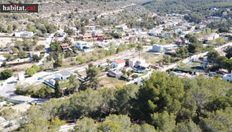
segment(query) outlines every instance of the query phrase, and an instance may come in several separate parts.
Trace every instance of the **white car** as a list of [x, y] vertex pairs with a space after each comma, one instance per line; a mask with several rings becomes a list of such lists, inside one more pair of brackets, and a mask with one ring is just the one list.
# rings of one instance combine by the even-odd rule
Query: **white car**
[[232, 82], [232, 74], [226, 74], [223, 76], [223, 80]]

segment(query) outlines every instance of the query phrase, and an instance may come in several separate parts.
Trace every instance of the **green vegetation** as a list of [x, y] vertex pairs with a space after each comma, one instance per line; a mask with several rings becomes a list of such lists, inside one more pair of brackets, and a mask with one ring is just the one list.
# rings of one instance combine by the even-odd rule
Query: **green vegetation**
[[65, 27], [64, 32], [65, 32], [70, 36], [74, 35], [75, 34], [74, 30], [71, 29], [67, 27]]
[[3, 117], [8, 120], [12, 120], [17, 118], [20, 117], [20, 113], [14, 109], [13, 109], [10, 107], [7, 106], [5, 107], [0, 108], [0, 116]]
[[114, 31], [115, 32], [110, 33], [110, 34], [112, 37], [117, 39], [122, 38], [122, 33]]
[[31, 40], [27, 39], [23, 39], [22, 41], [17, 41], [15, 42], [15, 46], [13, 46], [17, 49], [13, 50], [16, 52], [17, 51], [31, 51], [32, 50], [35, 45], [36, 47], [37, 41], [36, 39]]
[[[26, 121], [20, 122], [22, 125], [17, 131], [28, 132], [33, 131], [37, 132], [44, 131], [58, 131], [60, 126], [68, 122], [72, 121], [76, 122], [75, 131], [80, 131], [119, 132], [123, 131], [134, 132], [153, 132], [157, 131], [172, 132], [183, 132], [187, 131], [198, 132], [231, 131], [232, 121], [232, 84], [216, 78], [205, 78], [201, 76], [194, 78], [180, 78], [164, 73], [157, 72], [153, 73], [149, 79], [144, 82], [142, 86], [130, 85], [122, 85], [119, 87], [101, 87], [100, 78], [100, 68], [90, 64], [86, 71], [86, 77], [80, 82], [76, 76], [72, 75], [66, 80], [56, 80], [54, 88], [49, 87], [45, 85], [36, 86], [32, 85], [26, 86], [18, 86], [16, 90], [16, 94], [27, 95], [32, 97], [47, 98], [54, 98], [43, 104], [39, 105], [32, 105], [25, 117]], [[112, 27], [119, 23], [126, 23], [131, 27], [137, 27], [150, 29], [159, 23], [158, 18], [152, 16], [146, 12], [142, 13], [144, 9], [138, 5], [121, 11], [110, 16], [111, 18], [104, 16], [89, 20], [91, 13], [85, 15], [86, 19], [81, 19], [81, 14], [60, 14], [62, 21], [56, 23], [62, 27], [67, 23], [61, 24], [65, 20], [69, 21], [64, 30], [70, 37], [76, 33], [68, 26], [74, 26], [84, 34], [88, 29], [84, 27], [90, 24], [101, 25], [111, 25]], [[224, 0], [154, 0], [143, 5], [159, 13], [182, 13], [187, 14], [184, 18], [190, 22], [199, 23], [209, 16], [222, 16], [225, 8], [232, 8], [232, 1]], [[116, 46], [113, 43], [108, 50], [100, 49], [90, 54], [75, 52], [63, 52], [61, 46], [61, 42], [54, 42], [50, 44], [51, 52], [47, 61], [51, 63], [52, 69], [64, 66], [69, 59], [68, 57], [73, 57], [70, 62], [74, 65], [87, 63], [94, 61], [134, 48], [139, 52], [139, 57], [141, 56], [142, 44], [132, 44]], [[193, 54], [208, 50], [212, 47], [204, 48], [202, 42], [198, 41], [198, 36], [207, 34], [212, 32], [212, 30], [196, 34], [189, 34], [185, 36], [191, 44], [185, 47], [178, 48], [175, 55], [165, 55], [162, 64], [168, 64], [183, 59]], [[49, 22], [44, 20], [33, 19], [32, 21], [24, 24], [26, 29], [41, 37], [45, 37], [48, 34], [54, 32], [59, 28]], [[224, 68], [232, 72], [232, 47], [226, 50], [226, 57], [221, 56], [215, 51], [210, 51], [207, 56], [209, 61], [213, 66], [213, 68]], [[28, 57], [28, 51], [45, 49], [43, 47], [36, 45], [37, 41], [24, 40], [16, 42], [15, 47], [11, 50], [20, 58], [24, 58]], [[221, 21], [210, 24], [207, 26], [219, 32], [228, 32], [230, 28], [231, 23], [228, 19], [226, 22]], [[12, 24], [6, 27], [0, 24], [0, 32], [11, 33], [18, 27]], [[42, 68], [34, 65], [26, 70], [26, 74], [31, 77]], [[12, 76], [13, 72], [8, 69], [0, 73], [0, 79], [6, 79]], [[171, 43], [175, 40], [177, 35], [170, 38], [163, 38], [159, 40], [161, 44]], [[115, 38], [121, 38], [124, 34], [119, 31], [113, 31], [108, 34]], [[226, 43], [224, 39], [218, 38], [211, 44], [221, 44]], [[12, 110], [0, 111], [0, 115], [11, 115]], [[212, 12], [210, 8], [219, 7], [221, 12]], [[6, 60], [11, 60], [15, 57], [9, 53]], [[113, 0], [100, 0], [106, 5]], [[136, 12], [134, 17], [128, 17], [131, 11]], [[126, 70], [122, 73], [127, 76], [132, 74]], [[38, 61], [40, 56], [34, 56], [33, 60]], [[66, 38], [64, 42], [70, 44], [71, 41]], [[138, 6], [142, 11], [137, 13]], [[82, 5], [89, 4], [83, 1]], [[65, 0], [66, 3], [73, 2]], [[167, 32], [171, 29], [165, 29]], [[16, 16], [14, 19], [19, 20]], [[104, 6], [105, 10], [109, 10]], [[54, 12], [53, 16], [57, 15]], [[156, 41], [153, 40], [152, 44]]]
[[79, 89], [81, 85], [80, 81], [78, 80], [76, 76], [72, 75], [66, 80], [61, 80], [56, 82], [55, 87], [54, 89], [50, 87], [43, 84], [39, 85], [27, 85], [23, 86], [21, 85], [17, 85], [16, 90], [16, 94], [23, 95], [32, 96], [30, 97], [45, 98], [52, 98], [56, 97], [56, 98], [69, 95], [79, 91]]
[[[188, 45], [184, 47], [180, 47], [177, 49], [175, 54], [167, 55], [166, 54], [163, 58], [163, 60], [159, 61], [163, 64], [168, 64], [173, 63], [190, 56], [190, 55], [206, 51], [212, 50], [213, 46], [214, 45], [210, 46], [203, 47], [203, 43], [197, 39], [197, 37], [199, 34], [188, 34], [184, 37], [189, 40], [190, 44], [188, 44]], [[220, 39], [220, 38], [217, 40], [215, 40], [215, 43], [219, 44], [223, 44], [225, 42], [224, 39]], [[207, 32], [202, 32], [201, 34], [205, 34], [208, 32], [206, 31]]]
[[159, 61], [159, 63], [166, 65], [179, 61], [180, 59], [176, 57], [170, 56], [172, 55], [164, 55], [162, 60]]
[[77, 131], [114, 131], [114, 132], [127, 130], [128, 131], [187, 131], [229, 131], [231, 124], [231, 110], [232, 84], [223, 81], [219, 79], [198, 77], [194, 79], [183, 79], [163, 73], [158, 73], [153, 74], [149, 80], [145, 81], [144, 85], [140, 87], [133, 85], [124, 86], [123, 88], [114, 89], [104, 88], [96, 90], [88, 89], [75, 94], [68, 98], [51, 100], [45, 104], [34, 106], [32, 106], [28, 112], [28, 122], [23, 125], [20, 129], [20, 131], [48, 131], [57, 130], [59, 125], [54, 125], [53, 122], [55, 118], [64, 121], [69, 120], [78, 120], [75, 129]]
[[105, 57], [120, 53], [121, 52], [131, 49], [135, 48], [136, 46], [136, 44], [121, 45], [117, 47], [113, 44], [109, 47], [109, 49], [108, 50], [102, 49], [97, 49], [97, 51], [90, 54], [83, 53], [79, 54], [76, 58], [76, 63], [78, 64], [82, 64], [97, 60], [102, 59]]
[[188, 34], [184, 37], [190, 41], [188, 42], [194, 43], [198, 43], [199, 42], [196, 36], [192, 34]]
[[227, 69], [230, 73], [232, 70], [232, 58], [231, 60], [232, 54], [231, 55], [232, 49], [232, 47], [228, 47], [230, 48], [227, 48], [225, 52], [226, 52], [226, 57], [222, 56], [220, 56], [220, 54], [216, 51], [212, 50], [214, 51], [211, 51], [207, 54], [208, 60], [212, 65], [213, 63], [213, 67], [209, 68], [213, 70], [217, 70], [221, 68]]
[[13, 75], [13, 71], [9, 69], [5, 69], [4, 71], [0, 72], [0, 80], [5, 80], [9, 78]]
[[227, 48], [225, 52], [226, 52], [226, 56], [227, 58], [231, 58], [232, 56], [232, 47], [228, 47], [230, 48]]
[[34, 32], [39, 36], [43, 36], [42, 37], [47, 33], [54, 33], [58, 28], [54, 25], [49, 23], [49, 22], [42, 20], [37, 20], [35, 23], [35, 25], [30, 25], [30, 23], [27, 27], [27, 30]]
[[189, 53], [198, 53], [202, 51], [203, 51], [203, 45], [200, 43], [196, 43], [188, 45], [188, 49]]
[[33, 65], [33, 66], [27, 69], [26, 70], [26, 75], [30, 76], [30, 77], [34, 75], [36, 73], [40, 71], [41, 69], [39, 66], [35, 65]]
[[201, 67], [201, 63], [197, 62], [192, 62], [188, 64], [180, 63], [176, 69], [177, 70], [184, 71], [192, 73], [196, 72], [196, 67]]
[[128, 132], [142, 132], [140, 131], [147, 132], [154, 132], [156, 131], [154, 127], [150, 125], [146, 124], [140, 125], [133, 124], [130, 120], [130, 118], [126, 115], [110, 115], [102, 122], [96, 123], [93, 119], [85, 117], [85, 118], [78, 120], [77, 121], [76, 128], [75, 126], [75, 131], [93, 131], [93, 132], [97, 131], [101, 131], [103, 132], [108, 131], [117, 132], [121, 132], [126, 130]]
[[64, 54], [63, 54], [60, 44], [62, 43], [58, 42], [54, 42], [50, 44], [51, 51], [51, 55], [50, 55], [51, 57], [50, 58], [53, 63], [53, 68], [55, 68], [62, 67], [63, 63]]
[[[232, 7], [232, 1], [226, 0], [154, 0], [150, 2], [149, 2], [143, 5], [148, 9], [151, 10], [160, 14], [174, 13], [183, 14], [187, 14], [184, 18], [190, 22], [200, 23], [203, 20], [210, 16], [214, 16], [226, 18], [226, 19], [230, 17], [232, 13], [229, 9], [228, 11], [227, 9]], [[221, 27], [219, 31], [223, 32], [228, 30], [228, 27], [224, 28], [225, 27]], [[212, 10], [215, 8], [217, 8], [217, 10]]]
[[100, 72], [100, 69], [90, 64], [87, 70], [86, 69], [86, 74], [88, 76], [84, 79], [88, 82], [86, 82], [86, 86], [84, 87], [87, 87], [95, 89], [99, 87], [99, 83], [98, 76]]
[[[203, 31], [203, 32], [195, 34], [188, 34], [184, 37], [187, 39], [188, 39], [191, 44], [190, 43], [187, 47], [188, 51], [189, 54], [193, 54], [201, 52], [208, 51], [212, 50], [216, 45], [220, 45], [225, 43], [225, 40], [223, 38], [219, 38], [208, 42], [207, 43], [211, 44], [211, 45], [204, 47], [203, 45], [203, 41], [201, 41], [196, 38], [201, 37], [204, 35], [207, 35], [211, 33], [212, 31], [209, 29], [207, 29]], [[179, 54], [180, 53], [180, 49], [177, 53]], [[183, 52], [182, 50], [181, 52]]]
[[136, 47], [136, 49], [139, 53], [139, 59], [141, 55], [141, 51], [143, 50], [143, 48], [142, 44], [138, 44]]
[[16, 87], [16, 89], [15, 93], [21, 95], [25, 95], [33, 97], [42, 98], [48, 98], [52, 97], [52, 96], [54, 92], [54, 90], [49, 87], [48, 87], [43, 84], [41, 85], [29, 85], [25, 86], [19, 85]]
[[200, 23], [203, 19], [203, 16], [199, 14], [194, 13], [190, 13], [192, 14], [187, 15], [184, 17], [187, 21], [196, 23]]
[[183, 59], [189, 56], [189, 53], [187, 48], [185, 47], [180, 47], [182, 48], [178, 48], [176, 52], [176, 56], [182, 58]]
[[[36, 38], [32, 38], [34, 39], [25, 39], [18, 41], [20, 40], [16, 40], [14, 46], [10, 46], [9, 49], [13, 52], [11, 53], [5, 53], [4, 55], [7, 59], [7, 61], [12, 61], [19, 58], [22, 59], [29, 57], [29, 52], [30, 52], [35, 49], [36, 51], [40, 50], [42, 49], [38, 49], [39, 45], [37, 45], [38, 39]], [[34, 54], [33, 59], [34, 61], [38, 61], [39, 60], [39, 56], [35, 55]]]
[[218, 32], [222, 33], [225, 32], [229, 32], [230, 26], [232, 23], [232, 21], [229, 19], [224, 20], [226, 21], [214, 21], [207, 25], [209, 28], [214, 29], [218, 29]]
[[55, 88], [53, 89], [55, 89], [53, 97], [54, 97], [58, 98], [63, 96], [72, 94], [79, 91], [81, 84], [80, 82], [75, 75], [71, 75], [68, 79], [69, 80], [57, 80], [55, 84]]
[[209, 15], [210, 13], [210, 9], [215, 7], [218, 8], [228, 8], [232, 7], [232, 2], [227, 0], [203, 0], [205, 1], [199, 0], [161, 0], [155, 0], [151, 2], [144, 5], [147, 8], [160, 13], [184, 13], [199, 14], [199, 13], [202, 15]]

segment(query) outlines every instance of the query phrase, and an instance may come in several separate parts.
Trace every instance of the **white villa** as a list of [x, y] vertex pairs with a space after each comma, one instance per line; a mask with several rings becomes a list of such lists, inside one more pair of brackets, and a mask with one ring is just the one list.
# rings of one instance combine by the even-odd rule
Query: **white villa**
[[24, 38], [31, 38], [35, 35], [34, 34], [33, 32], [25, 31], [21, 31], [19, 32], [15, 32], [14, 35], [15, 37]]

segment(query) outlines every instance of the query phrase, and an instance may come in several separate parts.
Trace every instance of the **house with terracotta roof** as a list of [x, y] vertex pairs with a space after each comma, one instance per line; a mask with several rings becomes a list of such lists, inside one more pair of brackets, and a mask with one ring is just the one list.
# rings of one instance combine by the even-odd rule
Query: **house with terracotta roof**
[[120, 59], [112, 61], [111, 66], [113, 69], [123, 69], [121, 68], [125, 67], [125, 63], [126, 61], [122, 59]]
[[60, 45], [63, 52], [70, 51], [72, 50], [69, 45], [70, 44], [64, 43]]
[[92, 41], [94, 39], [92, 35], [92, 33], [85, 33], [82, 37], [83, 40], [86, 41]]

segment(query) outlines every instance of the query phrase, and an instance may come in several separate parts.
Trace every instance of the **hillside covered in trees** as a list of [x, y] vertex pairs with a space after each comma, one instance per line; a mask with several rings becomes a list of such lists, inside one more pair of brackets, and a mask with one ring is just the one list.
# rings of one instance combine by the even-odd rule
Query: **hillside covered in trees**
[[144, 4], [146, 7], [157, 12], [164, 13], [184, 13], [197, 12], [203, 14], [207, 14], [209, 9], [212, 8], [231, 8], [232, 6], [232, 1], [230, 0], [152, 0], [154, 1]]
[[57, 131], [62, 124], [72, 121], [76, 122], [75, 130], [79, 132], [93, 131], [91, 132], [100, 131], [105, 132], [109, 131], [116, 132], [126, 131], [131, 132], [137, 132], [141, 131], [145, 132], [162, 131], [169, 132], [173, 131], [178, 132], [185, 132], [187, 131], [198, 132], [202, 131], [207, 132], [211, 131], [224, 132], [228, 132], [232, 130], [232, 84], [216, 78], [210, 79], [211, 78], [198, 77], [194, 79], [183, 79], [163, 73], [158, 72], [153, 74], [149, 80], [145, 81], [144, 85], [140, 87], [134, 85], [130, 85], [115, 89], [109, 88], [104, 88], [97, 90], [88, 89], [80, 92], [70, 97], [59, 99], [54, 99], [44, 104], [40, 105], [32, 106], [28, 113], [25, 121], [19, 131], [29, 132], [30, 131]]
[[185, 15], [185, 19], [190, 22], [199, 23], [208, 18], [213, 16], [227, 19], [232, 17], [232, 11], [230, 10], [232, 6], [232, 1], [230, 0], [152, 0], [154, 1], [148, 2], [143, 4], [144, 7], [149, 10], [157, 13], [163, 15], [173, 13], [181, 14]]

